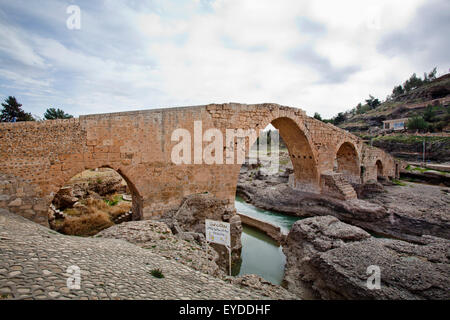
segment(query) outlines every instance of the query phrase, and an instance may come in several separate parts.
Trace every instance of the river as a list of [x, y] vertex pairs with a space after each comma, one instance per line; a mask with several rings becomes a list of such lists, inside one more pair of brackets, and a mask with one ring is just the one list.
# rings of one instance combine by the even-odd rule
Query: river
[[[264, 233], [254, 228], [243, 226], [243, 230], [241, 238], [242, 245], [241, 264], [233, 267], [233, 275], [256, 274], [269, 281], [274, 284], [280, 284], [283, 278], [286, 259], [282, 251], [282, 247]], [[237, 212], [256, 218], [260, 220], [266, 221], [278, 226], [287, 233], [296, 221], [302, 218], [284, 215], [280, 213], [257, 208], [252, 205], [247, 203], [239, 197], [236, 196], [235, 205]]]

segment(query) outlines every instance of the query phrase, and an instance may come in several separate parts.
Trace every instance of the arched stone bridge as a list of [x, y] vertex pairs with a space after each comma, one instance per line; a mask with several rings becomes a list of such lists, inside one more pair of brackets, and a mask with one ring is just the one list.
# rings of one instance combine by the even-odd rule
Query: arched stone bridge
[[[346, 199], [357, 196], [349, 185], [377, 179], [377, 176], [395, 177], [395, 164], [393, 158], [381, 150], [364, 144], [362, 140], [344, 130], [309, 117], [300, 109], [271, 104], [250, 105], [230, 103], [200, 106], [90, 115], [73, 119], [36, 122], [0, 123], [0, 205], [42, 224], [47, 224], [47, 210], [55, 194], [70, 178], [84, 170], [101, 167], [112, 167], [125, 178], [133, 194], [133, 219], [145, 219], [179, 207], [184, 196], [197, 193], [209, 192], [233, 206], [241, 164], [201, 164], [174, 164], [171, 158], [172, 148], [179, 143], [171, 140], [173, 131], [180, 128], [188, 130], [194, 141], [194, 121], [201, 121], [202, 131], [217, 127], [226, 137], [226, 129], [264, 129], [269, 123], [278, 129], [288, 148], [295, 172], [290, 178], [290, 186], [307, 192], [324, 193]], [[194, 159], [194, 142], [192, 142], [192, 154]], [[252, 138], [247, 147], [257, 139]], [[204, 148], [210, 142], [203, 142]]]

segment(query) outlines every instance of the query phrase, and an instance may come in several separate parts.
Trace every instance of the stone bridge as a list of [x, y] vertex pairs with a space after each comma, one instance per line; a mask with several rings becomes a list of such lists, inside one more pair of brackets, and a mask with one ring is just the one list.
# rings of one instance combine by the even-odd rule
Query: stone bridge
[[[274, 104], [264, 104], [250, 105], [229, 103], [189, 107], [161, 109], [81, 116], [75, 119], [34, 122], [0, 123], [0, 205], [44, 225], [48, 225], [47, 210], [54, 196], [65, 183], [75, 175], [87, 169], [106, 167], [114, 169], [127, 181], [133, 196], [133, 219], [146, 219], [179, 207], [184, 197], [191, 194], [208, 192], [234, 206], [236, 187], [241, 164], [237, 163], [227, 164], [226, 152], [213, 154], [224, 159], [223, 163], [206, 164], [201, 159], [201, 153], [210, 143], [203, 135], [207, 129], [217, 128], [225, 138], [228, 129], [261, 130], [270, 124], [278, 129], [287, 146], [294, 170], [290, 178], [290, 186], [306, 192], [325, 193], [343, 199], [350, 199], [357, 196], [351, 186], [381, 177], [393, 177], [396, 173], [394, 159], [379, 149], [368, 146], [359, 138], [343, 130], [307, 116], [303, 110]], [[189, 152], [183, 151], [182, 156], [191, 156], [193, 162], [177, 164], [172, 161], [172, 153], [180, 141], [173, 134], [176, 129], [186, 129], [192, 139]], [[225, 142], [233, 154], [237, 153], [239, 137]], [[244, 147], [246, 152], [255, 141], [257, 136], [248, 137]]]

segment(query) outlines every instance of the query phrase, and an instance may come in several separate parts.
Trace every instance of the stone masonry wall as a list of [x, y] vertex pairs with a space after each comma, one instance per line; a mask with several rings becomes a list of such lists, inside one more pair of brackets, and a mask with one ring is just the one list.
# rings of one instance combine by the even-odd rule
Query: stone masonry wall
[[[333, 168], [339, 146], [346, 142], [354, 146], [361, 165], [365, 167], [364, 179], [376, 178], [376, 160], [381, 159], [385, 176], [390, 176], [394, 168], [393, 159], [381, 150], [365, 146], [357, 137], [343, 130], [309, 117], [302, 110], [273, 104], [247, 105], [231, 103], [202, 106], [151, 110], [81, 116], [76, 119], [0, 124], [0, 173], [12, 175], [21, 181], [27, 181], [42, 201], [49, 205], [57, 191], [72, 177], [83, 170], [101, 167], [110, 167], [122, 175], [127, 182], [133, 195], [133, 219], [145, 219], [178, 208], [186, 195], [208, 192], [220, 199], [226, 200], [233, 207], [240, 164], [174, 164], [171, 159], [172, 148], [179, 142], [171, 140], [173, 130], [181, 128], [187, 129], [191, 137], [191, 154], [194, 159], [194, 121], [201, 121], [202, 132], [210, 128], [218, 128], [226, 138], [226, 129], [264, 129], [270, 122], [277, 128], [287, 145], [294, 168], [296, 184], [306, 191], [320, 193], [320, 174]], [[246, 143], [246, 148], [253, 144], [255, 137]], [[232, 148], [237, 149], [237, 142], [230, 142]], [[210, 142], [201, 142], [204, 149]]]

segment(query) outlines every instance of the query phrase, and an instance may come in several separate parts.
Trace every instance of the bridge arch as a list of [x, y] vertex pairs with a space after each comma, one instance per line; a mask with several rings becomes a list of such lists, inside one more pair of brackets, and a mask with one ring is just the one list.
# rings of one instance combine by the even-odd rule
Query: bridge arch
[[[298, 117], [285, 115], [269, 117], [255, 124], [253, 127], [259, 134], [270, 124], [278, 130], [281, 137], [286, 145], [293, 168], [293, 173], [289, 178], [289, 183], [292, 188], [307, 192], [320, 193], [318, 168], [317, 163], [317, 155], [313, 146], [312, 140], [308, 133], [307, 129], [303, 123], [297, 120]], [[257, 134], [253, 139], [249, 139], [249, 143], [246, 153], [247, 157], [250, 149], [257, 139]], [[238, 179], [239, 169], [236, 173], [236, 185]]]
[[290, 185], [296, 189], [309, 192], [318, 192], [319, 188], [318, 177], [318, 172], [316, 158], [313, 152], [312, 144], [306, 135], [304, 130], [302, 130], [296, 121], [288, 117], [280, 117], [271, 121], [271, 123], [277, 130], [278, 128], [281, 137], [284, 141], [288, 150], [293, 167], [294, 172], [292, 177], [290, 177]]
[[384, 178], [384, 170], [383, 165], [380, 159], [379, 159], [375, 161], [376, 172], [377, 180]]
[[[131, 220], [143, 220], [143, 198], [137, 187], [129, 177], [128, 173], [125, 173], [123, 169], [119, 167], [115, 167], [111, 165], [101, 165], [99, 166], [91, 165], [85, 167], [77, 168], [79, 169], [74, 168], [65, 172], [62, 176], [57, 179], [51, 187], [51, 191], [50, 195], [46, 197], [47, 199], [47, 208], [54, 208], [54, 201], [57, 195], [73, 178], [81, 175], [86, 172], [93, 171], [99, 169], [109, 169], [114, 175], [119, 176], [126, 182], [126, 186], [128, 190], [131, 195]], [[49, 209], [49, 214], [51, 211]]]
[[344, 141], [346, 142], [341, 143], [336, 150], [335, 155], [334, 171], [342, 173], [347, 180], [351, 183], [359, 184], [361, 181], [360, 170], [360, 158], [357, 149], [354, 144], [348, 141]]

